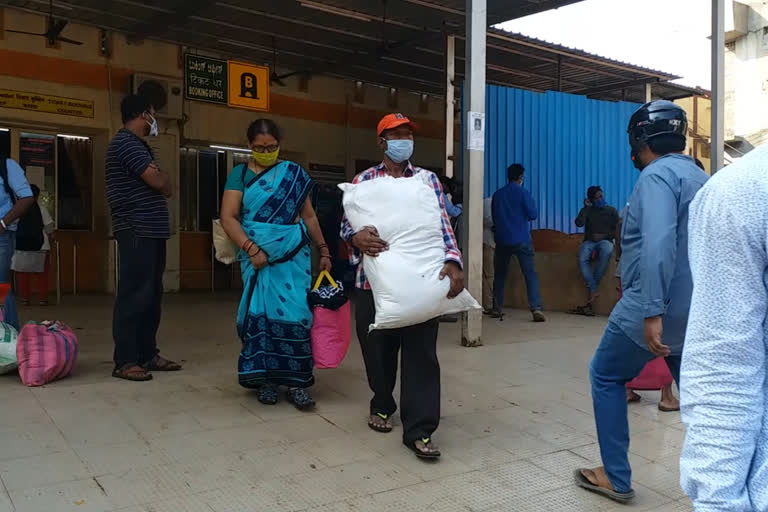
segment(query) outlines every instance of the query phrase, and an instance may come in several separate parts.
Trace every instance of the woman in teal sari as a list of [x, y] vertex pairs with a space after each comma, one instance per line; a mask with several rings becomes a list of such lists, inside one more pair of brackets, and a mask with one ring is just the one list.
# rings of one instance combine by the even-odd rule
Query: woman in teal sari
[[317, 245], [321, 252], [320, 270], [331, 270], [330, 255], [308, 195], [312, 186], [311, 178], [297, 163], [278, 160], [280, 137], [278, 126], [271, 120], [259, 119], [250, 125], [246, 134], [253, 154], [248, 163], [234, 168], [229, 175], [222, 201], [221, 222], [229, 238], [240, 247], [238, 259], [240, 263], [244, 288], [237, 316], [237, 325], [242, 347], [238, 363], [239, 383], [244, 387], [258, 390], [260, 402], [271, 405], [278, 402], [278, 386], [287, 386], [289, 400], [298, 408], [304, 410], [315, 406], [307, 388], [314, 384], [310, 332], [312, 317], [307, 300], [311, 279], [311, 241]]

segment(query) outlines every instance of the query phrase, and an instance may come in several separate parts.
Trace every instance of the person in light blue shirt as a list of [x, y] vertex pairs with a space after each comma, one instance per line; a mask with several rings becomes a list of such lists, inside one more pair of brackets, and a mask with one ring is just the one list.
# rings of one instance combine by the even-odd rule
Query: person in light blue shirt
[[737, 512], [768, 511], [768, 417], [767, 413], [768, 315], [768, 144], [756, 149], [716, 174], [697, 196], [690, 208], [689, 254], [694, 287], [681, 371], [681, 406], [686, 435], [680, 463], [681, 482], [683, 489], [691, 499], [696, 512]]
[[[13, 159], [0, 156], [0, 284], [11, 285], [11, 263], [15, 248], [15, 233], [17, 229], [18, 220], [35, 202], [32, 191], [22, 168]], [[3, 311], [3, 321], [18, 330], [20, 326], [13, 292], [9, 292], [5, 299]]]
[[678, 381], [682, 353], [693, 285], [688, 260], [688, 207], [708, 178], [690, 157], [681, 154], [686, 144], [687, 119], [684, 110], [670, 101], [655, 101], [641, 107], [631, 118], [628, 131], [634, 164], [642, 171], [629, 201], [621, 235], [621, 269], [622, 297], [612, 312], [604, 334], [590, 364], [593, 405], [603, 467], [577, 470], [575, 476], [577, 485], [620, 502], [628, 502], [635, 496], [631, 486], [631, 470], [628, 458], [629, 434], [625, 385], [639, 374], [647, 363], [657, 357], [665, 357], [672, 376]]

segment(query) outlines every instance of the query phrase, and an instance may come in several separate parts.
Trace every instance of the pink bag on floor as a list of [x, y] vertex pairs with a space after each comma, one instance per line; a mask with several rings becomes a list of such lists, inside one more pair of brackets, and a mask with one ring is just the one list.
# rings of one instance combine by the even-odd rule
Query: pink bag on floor
[[76, 336], [70, 328], [59, 322], [48, 322], [36, 323], [32, 322], [24, 326], [19, 334], [17, 345], [18, 371], [24, 386], [41, 386], [67, 376], [72, 372], [78, 353], [78, 342]]
[[[322, 369], [336, 368], [343, 360], [349, 347], [351, 335], [351, 317], [349, 300], [344, 300], [343, 304], [338, 306], [334, 303], [342, 300], [343, 290], [326, 271], [322, 271], [312, 291], [316, 295], [312, 309], [313, 313], [313, 324], [311, 330], [311, 347], [315, 367]], [[321, 289], [320, 284], [325, 277], [332, 285], [327, 289]], [[327, 304], [327, 308], [320, 304]]]

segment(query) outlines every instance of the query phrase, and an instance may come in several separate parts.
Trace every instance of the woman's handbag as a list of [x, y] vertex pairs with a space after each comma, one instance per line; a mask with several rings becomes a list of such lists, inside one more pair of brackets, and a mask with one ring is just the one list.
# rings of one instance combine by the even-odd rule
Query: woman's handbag
[[229, 265], [234, 263], [239, 249], [235, 243], [230, 240], [221, 223], [220, 219], [214, 219], [212, 222], [212, 234], [215, 257], [218, 261], [224, 264]]
[[[337, 283], [327, 271], [322, 271], [319, 276], [312, 290], [308, 295], [308, 300], [313, 313], [313, 324], [311, 330], [311, 345], [314, 362], [317, 368], [325, 369], [336, 368], [343, 360], [349, 347], [351, 335], [351, 323], [350, 304], [344, 293], [343, 286]], [[331, 284], [321, 286], [324, 279]]]

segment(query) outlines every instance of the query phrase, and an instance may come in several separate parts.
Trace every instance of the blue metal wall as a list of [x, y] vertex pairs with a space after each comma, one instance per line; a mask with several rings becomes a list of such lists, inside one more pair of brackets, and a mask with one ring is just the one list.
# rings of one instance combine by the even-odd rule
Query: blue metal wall
[[[638, 105], [624, 102], [617, 103], [593, 100], [580, 96], [554, 92], [540, 93], [497, 86], [488, 86], [486, 93], [486, 124], [485, 197], [490, 196], [507, 183], [506, 170], [510, 163], [522, 163], [526, 169], [524, 186], [530, 190], [539, 207], [539, 219], [532, 224], [533, 229], [552, 229], [568, 233], [580, 231], [574, 226], [573, 221], [581, 208], [587, 187], [594, 185], [602, 185], [608, 202], [621, 210], [632, 190], [639, 173], [631, 164], [626, 132], [628, 120]], [[467, 120], [464, 112], [462, 123]], [[466, 133], [462, 126], [462, 137]]]

